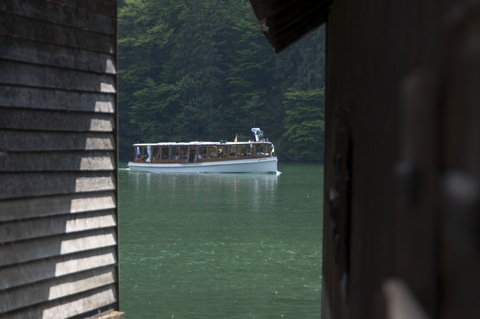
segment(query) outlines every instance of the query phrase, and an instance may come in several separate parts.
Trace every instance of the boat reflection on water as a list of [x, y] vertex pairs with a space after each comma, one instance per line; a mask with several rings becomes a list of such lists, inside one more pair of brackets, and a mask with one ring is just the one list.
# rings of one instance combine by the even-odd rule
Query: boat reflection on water
[[274, 202], [278, 179], [280, 178], [281, 173], [271, 174], [257, 174], [243, 173], [237, 174], [233, 173], [225, 174], [162, 174], [146, 172], [129, 171], [128, 178], [133, 180], [133, 186], [139, 196], [145, 200], [160, 200], [163, 202], [160, 206], [164, 207], [172, 205], [181, 205], [180, 202], [190, 201], [195, 202], [202, 208], [202, 203], [206, 203], [214, 201], [219, 202], [224, 201], [232, 210], [250, 207], [255, 212], [261, 209], [266, 201], [270, 202]]

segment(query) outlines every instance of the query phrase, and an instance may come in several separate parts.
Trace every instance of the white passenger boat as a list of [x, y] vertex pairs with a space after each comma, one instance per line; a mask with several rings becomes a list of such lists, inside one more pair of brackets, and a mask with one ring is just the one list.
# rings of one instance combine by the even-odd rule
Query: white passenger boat
[[263, 137], [263, 132], [258, 128], [252, 128], [255, 137], [255, 141], [238, 142], [236, 137], [234, 142], [176, 142], [146, 143], [134, 144], [134, 160], [128, 163], [130, 170], [163, 173], [277, 173], [277, 159], [275, 152], [274, 145]]

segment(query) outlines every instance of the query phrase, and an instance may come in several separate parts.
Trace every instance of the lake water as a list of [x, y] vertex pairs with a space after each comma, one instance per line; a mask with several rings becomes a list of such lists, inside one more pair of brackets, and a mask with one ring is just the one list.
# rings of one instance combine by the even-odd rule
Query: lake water
[[323, 166], [318, 165], [286, 165], [279, 165], [280, 175], [221, 174], [215, 175], [171, 175], [131, 172], [122, 168], [119, 173], [119, 196], [120, 288], [121, 310], [126, 312], [127, 318], [211, 318], [290, 318], [299, 319], [320, 318], [322, 243]]

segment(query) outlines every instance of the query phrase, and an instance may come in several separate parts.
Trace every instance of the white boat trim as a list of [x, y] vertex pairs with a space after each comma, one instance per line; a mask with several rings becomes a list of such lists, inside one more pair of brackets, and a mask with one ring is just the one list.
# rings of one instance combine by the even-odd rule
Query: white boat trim
[[278, 161], [276, 157], [267, 157], [265, 158], [259, 158], [210, 162], [188, 163], [141, 163], [129, 162], [128, 165], [131, 171], [140, 171], [160, 173], [268, 173], [277, 174], [277, 163]]

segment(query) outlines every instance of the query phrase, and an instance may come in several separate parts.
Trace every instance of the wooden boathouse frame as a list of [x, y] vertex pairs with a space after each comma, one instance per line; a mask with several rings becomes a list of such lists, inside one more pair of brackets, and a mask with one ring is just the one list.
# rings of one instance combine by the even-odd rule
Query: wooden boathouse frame
[[480, 2], [467, 0], [448, 0], [440, 1], [418, 0], [395, 1], [391, 0], [322, 0], [314, 1], [250, 0], [262, 31], [276, 52], [280, 52], [319, 25], [326, 24], [326, 139], [324, 192], [322, 318], [357, 318], [361, 319], [434, 318], [479, 318], [480, 307], [480, 209]]
[[[280, 52], [319, 25], [327, 23], [327, 55], [325, 187], [322, 319], [339, 318], [379, 319], [384, 318], [477, 318], [480, 308], [477, 298], [480, 288], [480, 216], [480, 89], [480, 10], [478, 1], [462, 0], [370, 0], [366, 1], [344, 0], [250, 0], [262, 30], [276, 51]], [[119, 309], [116, 165], [117, 159], [116, 0], [2, 0], [0, 7], [0, 318], [80, 318]]]
[[119, 308], [117, 201], [116, 173], [117, 159], [117, 108], [116, 101], [117, 73], [116, 67], [117, 5], [115, 0], [1, 0], [0, 8], [0, 318], [83, 318], [104, 313], [112, 314], [110, 318], [121, 318], [121, 313], [112, 313]]

